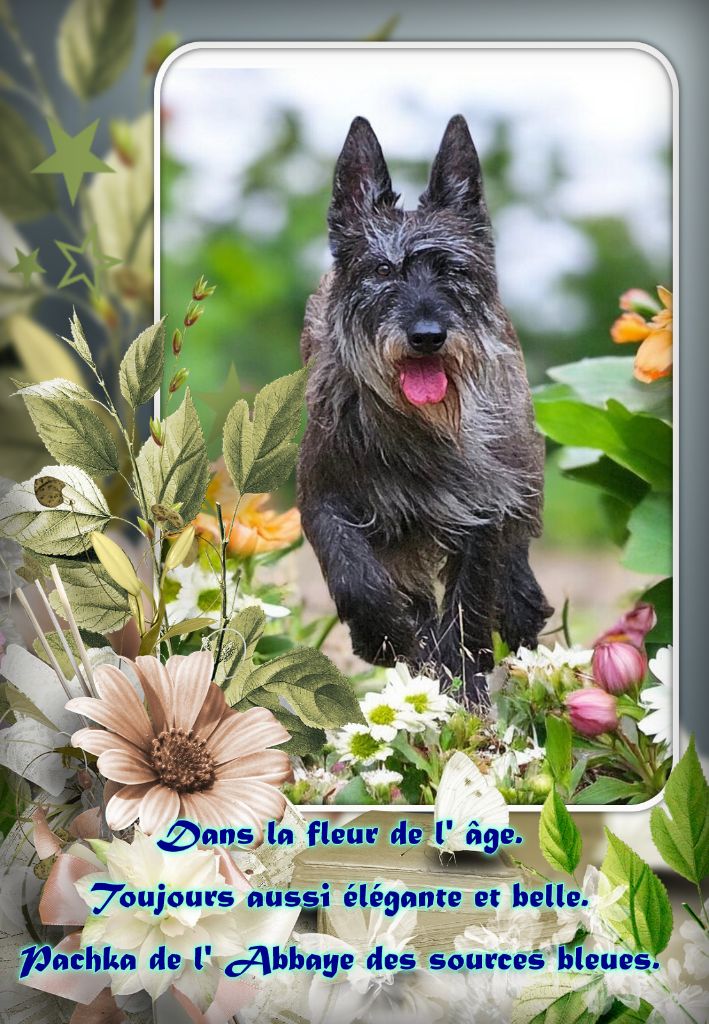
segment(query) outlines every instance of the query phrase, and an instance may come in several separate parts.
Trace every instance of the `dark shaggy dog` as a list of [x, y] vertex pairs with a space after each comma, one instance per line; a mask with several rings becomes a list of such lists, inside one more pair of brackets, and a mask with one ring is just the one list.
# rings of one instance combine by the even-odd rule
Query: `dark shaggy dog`
[[492, 230], [485, 203], [478, 157], [463, 116], [454, 117], [449, 123], [416, 211], [400, 209], [378, 140], [366, 119], [355, 118], [337, 163], [328, 220], [334, 265], [307, 304], [301, 354], [311, 365], [308, 394], [309, 418], [299, 464], [299, 500], [304, 530], [317, 555], [341, 619], [349, 624], [354, 650], [371, 663], [390, 664], [398, 657], [417, 667], [430, 664], [450, 677], [462, 677], [467, 702], [486, 700], [484, 674], [492, 665], [492, 632], [497, 629], [510, 646], [532, 645], [551, 611], [528, 564], [528, 539], [540, 533], [544, 449], [534, 426], [530, 393], [519, 342], [498, 296]]

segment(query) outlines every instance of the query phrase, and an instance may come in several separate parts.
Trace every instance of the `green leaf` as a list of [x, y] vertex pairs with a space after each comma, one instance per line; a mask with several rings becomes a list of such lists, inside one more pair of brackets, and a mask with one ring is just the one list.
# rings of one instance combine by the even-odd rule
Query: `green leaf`
[[545, 743], [546, 757], [551, 772], [556, 782], [565, 785], [570, 773], [572, 765], [572, 731], [568, 722], [560, 717], [549, 715], [546, 719], [546, 739]]
[[231, 477], [240, 493], [274, 490], [283, 483], [294, 467], [297, 455], [297, 446], [293, 440], [300, 426], [305, 389], [307, 369], [303, 368], [264, 387], [257, 395], [254, 402], [253, 420], [249, 419], [248, 404], [243, 400], [238, 401], [228, 415], [224, 429], [224, 458]]
[[23, 399], [38, 434], [50, 455], [59, 462], [78, 465], [86, 472], [95, 476], [106, 475], [117, 471], [119, 467], [118, 455], [114, 441], [105, 423], [84, 404], [87, 394], [89, 400], [93, 400], [91, 395], [83, 388], [68, 381], [56, 380], [23, 388], [18, 393]]
[[539, 832], [540, 849], [547, 862], [555, 869], [570, 874], [574, 872], [579, 862], [582, 850], [582, 842], [580, 833], [573, 819], [556, 791], [557, 787], [553, 786], [543, 806], [540, 817]]
[[692, 735], [687, 749], [670, 774], [664, 790], [664, 801], [669, 815], [660, 807], [653, 808], [650, 822], [651, 834], [656, 847], [667, 864], [690, 882], [699, 885], [709, 873], [709, 787], [703, 774]]
[[95, 365], [92, 354], [87, 342], [83, 327], [74, 309], [70, 322], [70, 328], [71, 338], [62, 338], [80, 357], [88, 365], [92, 367]]
[[90, 477], [80, 469], [72, 466], [45, 466], [37, 476], [51, 476], [64, 481], [61, 504], [54, 508], [46, 508], [39, 503], [34, 493], [34, 477], [12, 487], [0, 502], [0, 535], [8, 537], [37, 553], [51, 555], [74, 555], [83, 553], [91, 547], [87, 536], [91, 531], [104, 529], [111, 517], [105, 498]]
[[198, 631], [207, 627], [211, 628], [213, 624], [213, 620], [208, 617], [199, 617], [190, 619], [183, 620], [173, 625], [162, 635], [161, 640], [165, 640]]
[[595, 449], [564, 448], [557, 463], [565, 476], [596, 487], [629, 507], [636, 505], [648, 492], [648, 485], [636, 475]]
[[606, 986], [604, 978], [599, 974], [594, 976], [571, 973], [551, 975], [550, 980], [540, 981], [525, 988], [514, 1004], [509, 1024], [593, 1024], [599, 1017], [605, 1001]]
[[164, 318], [143, 331], [130, 345], [120, 365], [119, 378], [121, 393], [133, 410], [150, 401], [161, 386], [164, 371], [165, 343]]
[[[100, 564], [79, 559], [53, 557], [40, 559], [47, 572], [49, 564], [55, 563], [66, 590], [76, 621], [83, 635], [89, 630], [93, 635], [110, 633], [121, 628], [130, 616], [127, 594], [109, 576]], [[54, 591], [50, 596], [50, 603], [61, 616], [62, 607]]]
[[406, 738], [405, 734], [399, 733], [389, 745], [417, 768], [425, 773], [427, 778], [430, 778], [431, 772], [431, 765], [430, 761], [419, 753], [416, 749]]
[[56, 206], [56, 195], [53, 183], [49, 176], [31, 174], [32, 169], [43, 161], [46, 155], [44, 147], [29, 127], [27, 120], [5, 102], [0, 100], [0, 132], [3, 140], [0, 149], [0, 209], [11, 221], [20, 222], [33, 220], [53, 211]]
[[60, 24], [57, 42], [59, 68], [64, 80], [82, 101], [94, 97], [109, 88], [129, 64], [134, 46], [136, 30], [137, 0], [72, 0]]
[[264, 694], [278, 697], [308, 726], [316, 728], [335, 728], [351, 722], [364, 722], [359, 705], [350, 683], [324, 654], [310, 648], [297, 648], [254, 669], [241, 684], [239, 693], [234, 693], [235, 706], [242, 710], [244, 706], [262, 704]]
[[568, 386], [581, 401], [604, 409], [608, 400], [612, 399], [620, 403], [631, 412], [646, 413], [670, 421], [672, 413], [672, 381], [665, 379], [646, 384], [635, 379], [633, 375], [634, 357], [603, 356], [605, 357], [585, 358], [577, 362], [551, 368], [546, 372], [551, 379]]
[[351, 805], [358, 804], [371, 805], [376, 803], [374, 798], [367, 789], [363, 779], [358, 775], [351, 779], [335, 796], [333, 802], [335, 804], [347, 804]]
[[625, 891], [619, 900], [605, 909], [604, 917], [619, 936], [635, 952], [649, 952], [656, 957], [667, 945], [672, 933], [673, 918], [671, 905], [664, 885], [647, 864], [626, 844], [606, 828], [608, 850], [600, 870], [610, 887], [625, 886]]
[[324, 731], [305, 725], [299, 718], [281, 707], [273, 713], [291, 735], [291, 739], [285, 743], [279, 745], [279, 749], [283, 750], [289, 754], [302, 757], [307, 754], [319, 754], [325, 744], [326, 738]]
[[150, 518], [150, 507], [155, 504], [170, 506], [181, 501], [180, 514], [185, 523], [190, 522], [198, 513], [204, 499], [209, 478], [209, 466], [202, 428], [188, 388], [183, 401], [177, 411], [165, 419], [165, 442], [160, 448], [151, 437], [144, 444], [137, 456], [137, 465], [147, 504], [146, 517]]
[[655, 626], [645, 638], [646, 644], [670, 645], [673, 640], [673, 581], [671, 577], [661, 581], [644, 592], [641, 597], [641, 601], [653, 604], [657, 617], [657, 622]]
[[396, 14], [391, 16], [385, 21], [375, 30], [364, 38], [368, 42], [387, 41], [391, 38], [400, 20], [400, 15]]
[[640, 999], [639, 1006], [635, 1009], [628, 1007], [620, 1000], [616, 998], [607, 1012], [603, 1014], [598, 1024], [645, 1024], [653, 1009], [652, 1005], [644, 999]]
[[575, 796], [573, 802], [582, 805], [595, 804], [599, 805], [610, 804], [629, 798], [637, 793], [637, 784], [609, 777], [601, 776]]
[[672, 528], [672, 499], [670, 494], [649, 493], [633, 510], [628, 520], [629, 537], [620, 562], [626, 567], [639, 572], [657, 575], [670, 575], [673, 569]]
[[215, 681], [224, 688], [226, 700], [231, 704], [240, 699], [242, 685], [254, 667], [252, 659], [266, 622], [265, 613], [256, 605], [245, 607], [235, 614], [228, 623], [222, 647], [222, 653], [215, 677]]
[[57, 727], [47, 717], [34, 703], [34, 702], [14, 685], [7, 683], [3, 689], [3, 694], [10, 708], [15, 716], [29, 718], [39, 723], [49, 729], [55, 731]]
[[670, 492], [672, 488], [672, 428], [662, 420], [647, 415], [631, 413], [619, 403], [611, 400], [605, 410], [571, 400], [551, 401], [535, 401], [537, 423], [542, 431], [558, 443], [575, 447], [596, 449], [603, 452], [620, 465], [634, 473], [657, 490]]

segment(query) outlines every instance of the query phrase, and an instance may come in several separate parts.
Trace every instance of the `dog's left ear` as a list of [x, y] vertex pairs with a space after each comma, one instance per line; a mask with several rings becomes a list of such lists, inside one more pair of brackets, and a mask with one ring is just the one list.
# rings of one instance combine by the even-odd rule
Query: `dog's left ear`
[[464, 214], [477, 212], [484, 202], [481, 169], [478, 155], [465, 119], [462, 115], [455, 115], [448, 123], [438, 152], [433, 163], [428, 186], [420, 198], [420, 207], [448, 208]]

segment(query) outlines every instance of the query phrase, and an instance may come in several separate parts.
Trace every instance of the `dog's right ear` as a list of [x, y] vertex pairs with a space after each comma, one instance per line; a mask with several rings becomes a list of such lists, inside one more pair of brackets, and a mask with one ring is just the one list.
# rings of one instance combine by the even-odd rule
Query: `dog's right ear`
[[357, 117], [353, 121], [335, 167], [332, 198], [328, 214], [331, 245], [334, 253], [342, 237], [358, 227], [364, 217], [386, 206], [394, 206], [398, 197], [392, 190], [391, 178], [378, 140], [369, 122], [364, 117]]

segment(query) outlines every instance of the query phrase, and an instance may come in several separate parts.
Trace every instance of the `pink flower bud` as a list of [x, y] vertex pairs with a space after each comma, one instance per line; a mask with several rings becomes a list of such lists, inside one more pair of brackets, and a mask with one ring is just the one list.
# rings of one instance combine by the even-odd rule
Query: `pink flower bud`
[[612, 694], [624, 693], [640, 683], [644, 679], [647, 669], [647, 658], [645, 652], [630, 642], [620, 640], [602, 642], [596, 646], [592, 660], [593, 677], [598, 686]]
[[570, 692], [566, 697], [565, 702], [569, 712], [571, 724], [576, 731], [587, 737], [593, 737], [616, 729], [619, 721], [616, 706], [616, 698], [598, 687], [587, 687]]
[[625, 613], [606, 631], [597, 639], [596, 644], [614, 640], [624, 640], [638, 647], [642, 647], [646, 636], [654, 627], [657, 621], [657, 617], [653, 606], [648, 603], [640, 603], [631, 610]]

